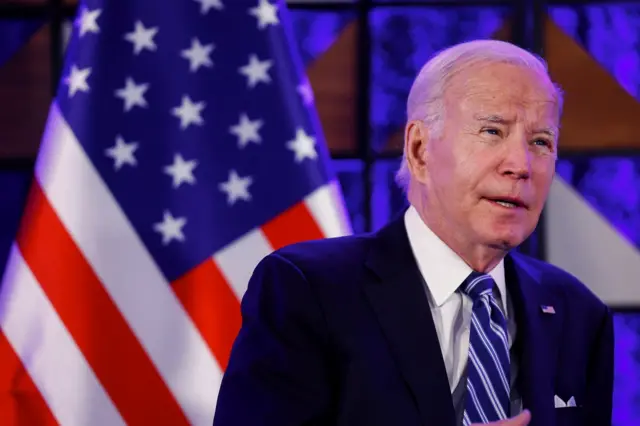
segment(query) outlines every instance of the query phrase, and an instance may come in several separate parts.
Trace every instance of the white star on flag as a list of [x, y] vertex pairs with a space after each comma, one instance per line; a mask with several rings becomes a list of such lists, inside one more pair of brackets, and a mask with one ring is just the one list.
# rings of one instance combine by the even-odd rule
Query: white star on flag
[[213, 8], [217, 10], [221, 10], [223, 9], [223, 5], [221, 1], [222, 0], [195, 0], [196, 2], [201, 4], [201, 14], [205, 15], [206, 14], [207, 14], [210, 9]]
[[271, 79], [268, 73], [269, 68], [273, 65], [273, 61], [269, 60], [260, 61], [255, 53], [249, 56], [249, 63], [239, 69], [239, 72], [247, 77], [247, 84], [250, 89], [256, 86], [258, 82], [270, 83]]
[[238, 147], [243, 148], [248, 145], [249, 142], [253, 142], [258, 144], [261, 142], [261, 138], [259, 134], [259, 130], [263, 124], [263, 120], [250, 120], [247, 115], [245, 113], [241, 114], [239, 123], [230, 127], [230, 133], [234, 134], [238, 139]]
[[249, 13], [257, 18], [258, 22], [258, 28], [263, 29], [269, 25], [275, 25], [279, 23], [279, 20], [277, 14], [277, 6], [269, 3], [268, 0], [259, 0], [259, 5], [249, 10]]
[[191, 124], [199, 125], [203, 125], [204, 121], [201, 115], [202, 111], [206, 105], [204, 101], [194, 103], [189, 96], [185, 95], [182, 98], [182, 102], [179, 107], [175, 107], [171, 110], [173, 115], [180, 118], [180, 128], [184, 130]]
[[298, 128], [296, 132], [296, 136], [294, 140], [288, 142], [287, 147], [292, 150], [295, 154], [295, 162], [302, 162], [306, 158], [313, 159], [317, 159], [317, 153], [315, 149], [315, 138], [307, 134], [302, 128]]
[[72, 65], [70, 75], [66, 77], [64, 81], [69, 87], [69, 91], [68, 93], [69, 97], [73, 97], [78, 91], [84, 92], [88, 92], [90, 88], [88, 84], [87, 79], [91, 73], [91, 68], [89, 67], [83, 69], [79, 69], [76, 65]]
[[302, 97], [304, 104], [308, 106], [312, 105], [314, 101], [314, 97], [313, 90], [309, 82], [307, 81], [306, 81], [297, 86], [297, 90], [301, 97]]
[[209, 56], [214, 48], [213, 44], [202, 45], [197, 38], [193, 38], [191, 46], [189, 49], [185, 49], [181, 51], [181, 57], [188, 59], [190, 63], [190, 71], [194, 72], [198, 70], [200, 66], [213, 67], [213, 62]]
[[147, 103], [144, 97], [144, 93], [148, 90], [150, 84], [142, 83], [137, 85], [131, 77], [127, 77], [125, 83], [125, 87], [117, 90], [115, 96], [124, 100], [124, 111], [126, 112], [130, 110], [135, 106], [146, 107]]
[[79, 36], [82, 37], [87, 33], [99, 33], [99, 27], [97, 23], [97, 19], [100, 15], [102, 11], [101, 9], [96, 9], [91, 11], [87, 8], [83, 7], [81, 12], [75, 22], [75, 26], [79, 27], [80, 31]]
[[252, 176], [240, 177], [235, 170], [230, 170], [228, 181], [219, 184], [219, 189], [227, 194], [227, 203], [232, 206], [237, 200], [241, 199], [247, 201], [251, 201], [251, 195], [248, 190], [249, 185], [253, 184]]
[[183, 217], [174, 218], [172, 214], [168, 211], [165, 211], [163, 217], [163, 221], [159, 223], [154, 224], [153, 229], [162, 234], [162, 241], [163, 245], [168, 245], [173, 239], [184, 243], [185, 239], [182, 229], [186, 224], [187, 220]]
[[196, 181], [193, 172], [198, 163], [197, 160], [193, 160], [185, 161], [180, 154], [175, 154], [173, 164], [165, 167], [164, 172], [173, 177], [173, 187], [178, 188], [183, 183], [187, 183], [194, 184]]
[[114, 160], [114, 168], [117, 172], [123, 165], [128, 164], [135, 167], [137, 163], [134, 153], [138, 147], [138, 143], [135, 142], [127, 143], [119, 134], [116, 138], [115, 145], [109, 148], [105, 152], [106, 155]]
[[145, 28], [141, 21], [136, 21], [134, 31], [126, 34], [125, 39], [130, 42], [134, 44], [134, 54], [138, 55], [143, 49], [147, 49], [154, 52], [157, 48], [153, 38], [158, 32], [158, 27]]

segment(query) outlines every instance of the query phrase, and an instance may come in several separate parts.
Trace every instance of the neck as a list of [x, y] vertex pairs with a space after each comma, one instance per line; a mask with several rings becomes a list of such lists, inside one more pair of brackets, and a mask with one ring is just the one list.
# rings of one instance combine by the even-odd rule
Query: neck
[[490, 247], [481, 245], [466, 247], [462, 245], [458, 245], [453, 241], [442, 240], [448, 245], [474, 270], [483, 273], [487, 273], [494, 269], [499, 262], [505, 257], [508, 252], [501, 248]]
[[411, 202], [423, 221], [435, 235], [436, 235], [462, 259], [469, 267], [478, 272], [487, 273], [494, 269], [498, 263], [509, 253], [509, 248], [498, 246], [493, 246], [471, 242], [463, 235], [457, 232], [447, 232], [446, 229], [450, 227], [443, 218], [435, 217], [425, 214], [426, 209], [422, 207], [421, 203]]

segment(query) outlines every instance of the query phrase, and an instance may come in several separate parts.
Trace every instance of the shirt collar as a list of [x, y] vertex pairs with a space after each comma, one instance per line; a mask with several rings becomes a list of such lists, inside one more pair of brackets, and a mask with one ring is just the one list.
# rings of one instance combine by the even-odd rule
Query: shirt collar
[[[410, 206], [405, 214], [404, 219], [410, 244], [419, 269], [424, 279], [433, 299], [437, 306], [441, 306], [459, 287], [473, 270], [426, 225], [414, 207]], [[503, 312], [507, 313], [506, 292], [506, 283], [504, 273], [504, 262], [502, 259], [490, 273], [496, 284], [500, 294], [500, 299]]]

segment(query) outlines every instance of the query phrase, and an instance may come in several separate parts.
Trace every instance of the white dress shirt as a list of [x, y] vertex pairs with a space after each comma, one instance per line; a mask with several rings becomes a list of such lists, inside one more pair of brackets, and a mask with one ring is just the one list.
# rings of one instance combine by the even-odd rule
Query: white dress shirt
[[[457, 290], [472, 271], [471, 267], [467, 264], [435, 234], [425, 224], [414, 207], [410, 206], [404, 218], [410, 244], [420, 272], [425, 282], [427, 294], [445, 365], [450, 387], [452, 394], [465, 372], [468, 355], [470, 326], [472, 310], [472, 301], [468, 296]], [[509, 344], [510, 348], [515, 338], [515, 323], [513, 319], [513, 309], [507, 293], [504, 270], [504, 261], [500, 262], [490, 273], [497, 286], [497, 293], [494, 289], [494, 296], [506, 315], [508, 326]], [[512, 358], [512, 383], [515, 377], [515, 362]]]

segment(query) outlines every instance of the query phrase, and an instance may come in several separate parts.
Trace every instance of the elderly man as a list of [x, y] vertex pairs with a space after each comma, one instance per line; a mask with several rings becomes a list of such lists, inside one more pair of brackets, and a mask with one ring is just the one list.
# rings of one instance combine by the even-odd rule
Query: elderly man
[[475, 424], [530, 425], [610, 425], [612, 408], [613, 336], [611, 312], [581, 283], [563, 270], [513, 251], [534, 231], [554, 176], [562, 95], [551, 81], [541, 60], [512, 44], [488, 40], [458, 44], [438, 54], [422, 68], [409, 94], [403, 161], [397, 177], [411, 203], [406, 212], [376, 233], [297, 244], [268, 255], [255, 270], [242, 303], [243, 323], [221, 386], [214, 426], [355, 425], [447, 426]]

